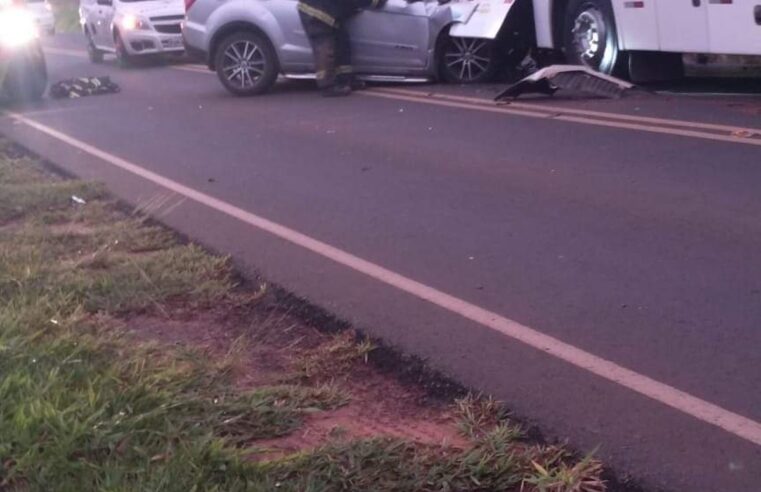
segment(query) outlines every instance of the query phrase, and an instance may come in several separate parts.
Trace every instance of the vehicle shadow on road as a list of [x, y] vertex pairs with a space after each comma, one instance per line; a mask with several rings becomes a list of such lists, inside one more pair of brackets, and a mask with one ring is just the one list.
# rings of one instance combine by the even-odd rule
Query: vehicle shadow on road
[[[191, 59], [184, 54], [178, 55], [157, 55], [136, 57], [125, 64], [119, 67], [126, 70], [135, 70], [158, 69], [175, 66], [179, 66], [193, 64], [194, 60]], [[119, 66], [119, 63], [116, 59], [106, 60], [105, 65]]]

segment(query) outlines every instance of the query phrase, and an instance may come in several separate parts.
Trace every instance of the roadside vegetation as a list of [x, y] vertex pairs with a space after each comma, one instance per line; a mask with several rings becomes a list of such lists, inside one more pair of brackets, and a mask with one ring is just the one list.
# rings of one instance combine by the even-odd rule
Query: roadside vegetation
[[[35, 160], [0, 143], [0, 491], [273, 491], [511, 491], [596, 492], [605, 490], [599, 462], [591, 458], [577, 460], [561, 447], [532, 444], [496, 401], [470, 396], [445, 409], [421, 407], [415, 391], [376, 373], [365, 361], [373, 346], [348, 332], [330, 335], [312, 330], [268, 301], [265, 287], [250, 292], [238, 285], [229, 259], [209, 255], [196, 245], [180, 243], [169, 231], [149, 223], [141, 214], [123, 213], [98, 185], [58, 178], [44, 171]], [[435, 421], [433, 436], [452, 434], [452, 439], [426, 438], [412, 429]], [[393, 426], [376, 424], [381, 419], [393, 420]]]
[[57, 32], [78, 32], [80, 29], [78, 9], [78, 2], [70, 0], [53, 0], [51, 3], [55, 19], [56, 29]]

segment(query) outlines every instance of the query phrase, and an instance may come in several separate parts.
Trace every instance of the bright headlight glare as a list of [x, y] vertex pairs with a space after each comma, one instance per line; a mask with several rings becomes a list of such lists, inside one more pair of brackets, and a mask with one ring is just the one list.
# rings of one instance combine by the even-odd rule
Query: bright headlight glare
[[30, 42], [38, 37], [38, 33], [36, 25], [33, 19], [29, 13], [23, 10], [16, 8], [9, 9], [0, 11], [0, 45], [11, 48], [21, 46]]
[[127, 14], [122, 18], [121, 25], [124, 30], [130, 30], [147, 29], [147, 23], [139, 17], [133, 14]]

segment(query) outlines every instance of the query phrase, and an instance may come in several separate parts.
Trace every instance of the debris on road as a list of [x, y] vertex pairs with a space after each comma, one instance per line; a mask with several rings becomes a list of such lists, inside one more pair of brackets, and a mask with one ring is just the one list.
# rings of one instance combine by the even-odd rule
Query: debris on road
[[80, 205], [85, 205], [86, 203], [86, 201], [80, 197], [76, 196], [77, 195], [72, 195], [71, 198], [72, 201]]
[[76, 98], [93, 95], [111, 94], [120, 92], [120, 87], [107, 76], [101, 77], [84, 77], [68, 79], [60, 81], [52, 85], [50, 89], [50, 96], [55, 99]]
[[532, 93], [551, 95], [562, 89], [582, 92], [594, 96], [612, 98], [620, 98], [628, 91], [636, 87], [632, 84], [620, 79], [597, 72], [585, 66], [569, 65], [554, 65], [540, 70], [510, 86], [494, 98], [498, 101], [516, 98], [523, 94]]

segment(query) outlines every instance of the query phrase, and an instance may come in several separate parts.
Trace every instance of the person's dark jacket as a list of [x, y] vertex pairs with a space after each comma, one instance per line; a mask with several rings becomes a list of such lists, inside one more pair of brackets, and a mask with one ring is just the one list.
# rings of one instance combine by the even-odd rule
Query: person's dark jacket
[[385, 4], [385, 0], [299, 0], [298, 7], [299, 11], [324, 23], [331, 27], [337, 27], [339, 23], [344, 21], [362, 10], [370, 8], [380, 8]]

